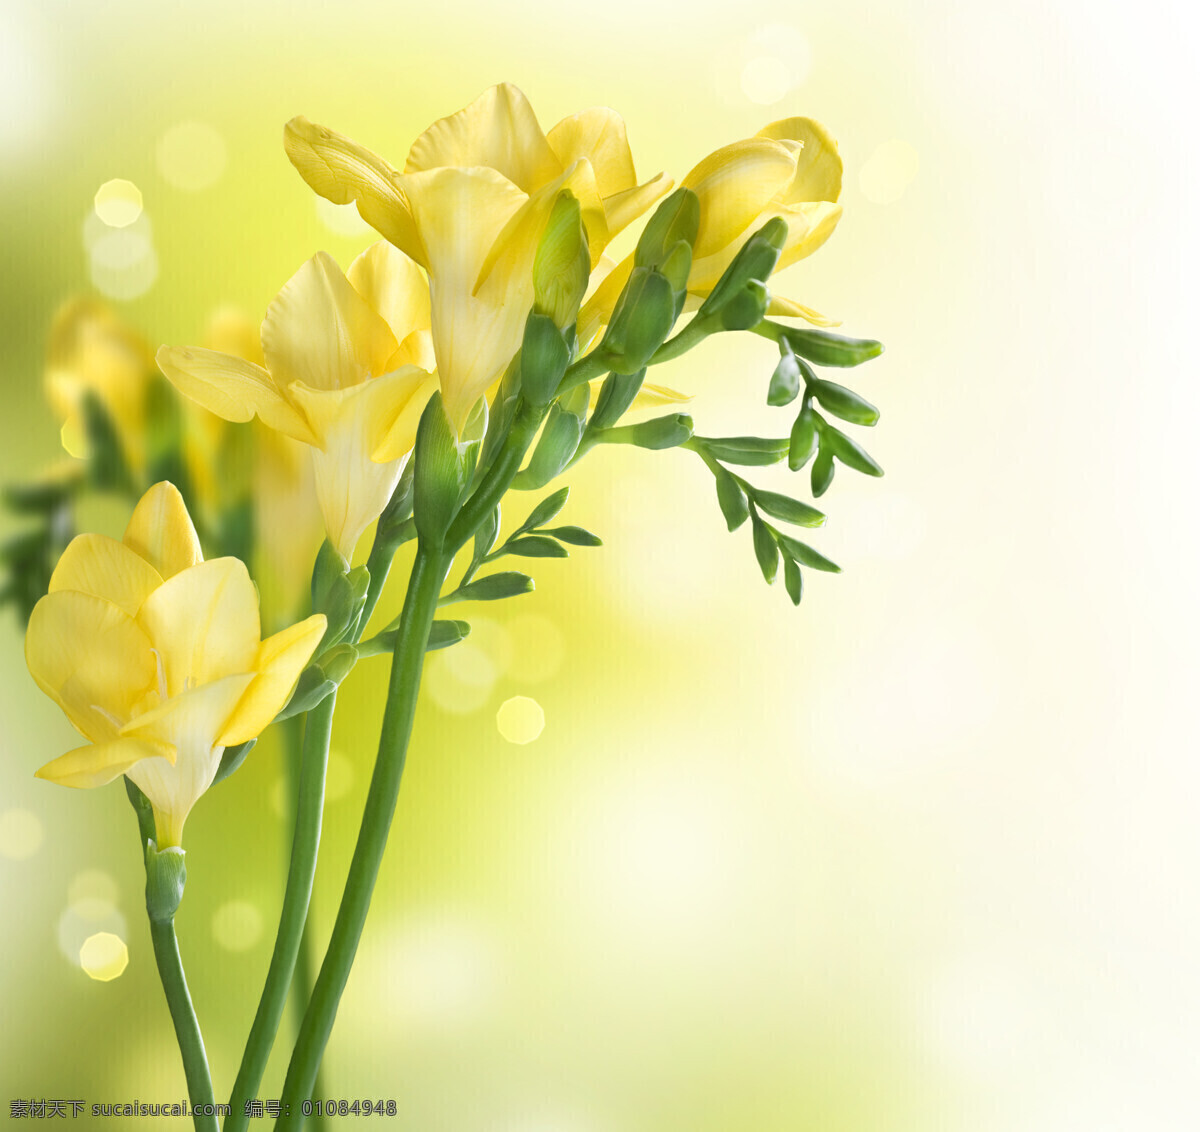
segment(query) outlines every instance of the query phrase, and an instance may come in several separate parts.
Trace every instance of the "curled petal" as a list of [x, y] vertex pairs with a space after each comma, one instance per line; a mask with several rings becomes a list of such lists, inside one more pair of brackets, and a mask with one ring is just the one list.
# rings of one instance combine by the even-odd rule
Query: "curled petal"
[[405, 195], [396, 183], [397, 171], [377, 155], [346, 137], [298, 116], [286, 124], [284, 138], [287, 155], [306, 183], [319, 195], [336, 204], [355, 202], [364, 221], [422, 266], [429, 266]]
[[165, 673], [167, 695], [172, 697], [230, 674], [252, 670], [260, 639], [258, 596], [244, 564], [236, 558], [213, 559], [176, 574], [146, 599], [136, 619], [159, 653]]
[[257, 414], [267, 426], [306, 443], [313, 443], [313, 437], [306, 421], [286, 399], [265, 369], [232, 355], [194, 347], [164, 347], [158, 351], [157, 360], [160, 369], [184, 395], [223, 419], [236, 422], [247, 422]]
[[837, 202], [841, 191], [843, 168], [836, 141], [824, 126], [812, 119], [797, 116], [772, 123], [759, 132], [757, 136], [782, 141], [799, 141], [803, 147], [797, 158], [795, 174], [783, 193], [782, 200], [788, 204], [810, 201]]
[[294, 275], [269, 305], [262, 329], [263, 347], [270, 373], [280, 389], [298, 382], [315, 390], [347, 389], [383, 372], [383, 367], [399, 344], [384, 318], [373, 310], [345, 277], [335, 261], [327, 253], [319, 252]]
[[242, 696], [218, 740], [220, 745], [229, 746], [245, 742], [261, 733], [272, 721], [285, 704], [301, 672], [308, 663], [324, 634], [327, 622], [324, 614], [316, 614], [274, 635], [261, 643], [255, 666], [257, 674]]
[[674, 183], [673, 178], [663, 172], [641, 185], [633, 187], [604, 199], [604, 207], [609, 233], [614, 236], [647, 211], [661, 198], [669, 192]]
[[840, 320], [832, 319], [809, 307], [773, 293], [770, 302], [767, 313], [771, 316], [778, 317], [791, 317], [803, 319], [813, 325], [824, 327], [832, 327], [841, 325]]
[[163, 579], [169, 579], [179, 572], [204, 561], [198, 537], [182, 496], [174, 485], [163, 480], [149, 489], [139, 501], [124, 532], [123, 543], [147, 561]]
[[62, 590], [83, 592], [109, 601], [134, 618], [145, 600], [164, 580], [147, 560], [121, 542], [101, 534], [82, 534], [73, 539], [63, 553], [50, 579], [48, 592], [53, 593]]
[[[820, 248], [832, 234], [842, 215], [842, 205], [816, 200], [789, 207], [779, 213], [788, 224], [788, 236], [777, 266], [780, 270], [810, 255]], [[764, 224], [769, 217], [763, 216]]]
[[387, 322], [397, 342], [401, 343], [413, 333], [430, 328], [430, 303], [428, 282], [414, 261], [387, 241], [379, 241], [369, 247], [354, 260], [347, 273], [348, 281], [367, 304]]
[[598, 192], [606, 198], [633, 188], [637, 184], [635, 171], [624, 122], [616, 112], [607, 108], [593, 107], [563, 119], [548, 132], [547, 139], [563, 170], [581, 158], [586, 158], [593, 168]]
[[105, 742], [116, 737], [121, 723], [128, 718], [134, 707], [155, 684], [157, 668], [150, 640], [130, 615], [110, 601], [82, 592], [63, 590], [44, 596], [33, 609], [24, 643], [27, 665], [38, 686], [60, 706], [73, 725], [92, 742]]
[[46, 764], [34, 773], [36, 777], [62, 785], [77, 788], [88, 788], [106, 785], [145, 759], [162, 758], [172, 765], [176, 760], [175, 746], [148, 739], [125, 737], [77, 748]]
[[514, 85], [503, 83], [490, 88], [464, 109], [436, 122], [417, 138], [410, 150], [404, 170], [406, 174], [446, 167], [487, 167], [495, 170], [527, 194], [561, 174], [563, 167], [543, 132], [525, 95]]

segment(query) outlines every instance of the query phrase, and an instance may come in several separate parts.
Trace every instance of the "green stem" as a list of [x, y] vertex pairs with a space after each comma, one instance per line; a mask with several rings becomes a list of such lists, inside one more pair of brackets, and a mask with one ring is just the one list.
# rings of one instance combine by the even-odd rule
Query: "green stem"
[[[158, 921], [150, 920], [151, 936], [158, 969], [170, 1011], [183, 1061], [190, 1103], [193, 1110], [202, 1105], [209, 1106], [210, 1113], [214, 1104], [214, 1094], [203, 1040], [188, 988], [172, 919]], [[193, 1121], [197, 1132], [218, 1132], [219, 1125], [215, 1115], [200, 1116], [193, 1111]]]
[[358, 640], [364, 632], [380, 598], [398, 547], [415, 536], [415, 526], [410, 518], [405, 525], [405, 529], [412, 532], [406, 537], [382, 543], [377, 538], [368, 557], [367, 568], [369, 575], [369, 582], [364, 604], [353, 639]]
[[226, 1132], [242, 1132], [247, 1127], [246, 1102], [256, 1096], [281, 1019], [306, 926], [320, 837], [329, 744], [336, 698], [336, 690], [307, 713], [293, 844], [278, 932], [265, 985], [230, 1099], [231, 1110], [225, 1122]]
[[442, 550], [418, 545], [400, 622], [377, 757], [348, 878], [327, 951], [291, 1059], [282, 1095], [283, 1111], [277, 1129], [300, 1129], [304, 1120], [300, 1105], [312, 1095], [316, 1076], [363, 929], [394, 813], [416, 707], [426, 645], [440, 590], [448, 570], [449, 556]]
[[572, 364], [566, 371], [554, 395], [556, 399], [577, 386], [602, 375], [608, 370], [607, 358], [602, 349], [598, 347]]
[[649, 365], [657, 365], [681, 356], [711, 334], [713, 329], [708, 318], [701, 318], [697, 315], [680, 332], [660, 346], [649, 361]]

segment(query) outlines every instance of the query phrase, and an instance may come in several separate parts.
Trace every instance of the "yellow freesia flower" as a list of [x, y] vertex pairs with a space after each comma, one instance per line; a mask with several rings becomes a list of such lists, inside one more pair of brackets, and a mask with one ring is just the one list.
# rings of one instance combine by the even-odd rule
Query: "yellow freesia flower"
[[413, 446], [420, 414], [437, 381], [430, 373], [429, 302], [425, 280], [412, 260], [382, 241], [359, 256], [346, 277], [328, 254], [319, 252], [298, 271], [269, 306], [261, 332], [265, 368], [236, 355], [200, 348], [162, 346], [156, 358], [161, 369], [181, 392], [228, 421], [249, 421], [256, 413], [266, 425], [312, 447], [316, 490], [328, 537], [347, 563], [364, 529], [382, 513]]
[[[796, 117], [769, 124], [754, 137], [722, 147], [701, 161], [680, 183], [698, 194], [700, 209], [700, 223], [688, 280], [688, 309], [696, 309], [709, 294], [746, 240], [773, 217], [782, 217], [788, 224], [787, 241], [775, 270], [782, 269], [812, 254], [830, 237], [842, 213], [841, 206], [836, 203], [841, 190], [842, 166], [836, 142], [824, 127], [811, 119]], [[609, 318], [634, 266], [632, 255], [610, 271], [580, 311], [579, 338], [586, 343]], [[802, 318], [819, 326], [835, 325], [825, 316], [792, 300], [772, 295], [768, 314]]]
[[489, 89], [468, 107], [432, 125], [413, 144], [402, 173], [353, 141], [298, 116], [284, 130], [288, 157], [312, 189], [337, 204], [356, 202], [363, 219], [428, 271], [434, 351], [446, 412], [459, 431], [473, 407], [500, 376], [519, 346], [526, 317], [533, 302], [532, 266], [535, 252], [558, 193], [567, 188], [579, 199], [594, 268], [609, 240], [668, 191], [672, 183], [664, 174], [638, 185], [623, 121], [611, 109], [595, 108], [570, 116], [544, 133], [523, 93], [507, 83]]
[[78, 535], [67, 547], [52, 576], [48, 593], [33, 609], [26, 636], [26, 660], [33, 677], [89, 742], [42, 767], [36, 776], [72, 787], [96, 787], [126, 773], [153, 805], [159, 849], [179, 845], [189, 811], [213, 781], [225, 747], [246, 742], [264, 730], [283, 706], [326, 629], [326, 617], [318, 614], [261, 641], [257, 593], [242, 561], [230, 558], [203, 560], [195, 530], [179, 492], [168, 482], [154, 485], [138, 503], [122, 541], [95, 534]]

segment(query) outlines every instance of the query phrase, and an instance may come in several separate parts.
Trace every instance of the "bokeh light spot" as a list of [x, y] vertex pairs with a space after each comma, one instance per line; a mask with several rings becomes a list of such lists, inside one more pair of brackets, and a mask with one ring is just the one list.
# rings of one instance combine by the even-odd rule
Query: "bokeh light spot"
[[127, 945], [119, 936], [108, 932], [99, 932], [87, 938], [80, 948], [78, 954], [80, 965], [87, 975], [94, 980], [103, 982], [112, 981], [121, 975], [128, 965], [129, 958]]
[[724, 47], [716, 62], [716, 84], [723, 99], [732, 106], [743, 105], [746, 99], [760, 105], [772, 105], [779, 102], [804, 81], [811, 67], [811, 48], [805, 35], [797, 28], [787, 24], [776, 23], [759, 26], [738, 43]]
[[860, 170], [859, 177], [860, 190], [866, 199], [877, 204], [889, 204], [899, 200], [918, 173], [919, 159], [916, 150], [908, 143], [898, 139], [893, 139], [878, 146]]
[[319, 220], [331, 233], [353, 239], [367, 234], [373, 230], [359, 215], [356, 204], [351, 203], [339, 205], [319, 196], [315, 198], [315, 208]]
[[96, 192], [94, 198], [94, 212], [107, 225], [112, 228], [124, 228], [134, 223], [143, 212], [143, 200], [141, 191], [133, 182], [121, 179], [113, 179], [102, 184]]
[[109, 873], [98, 869], [89, 869], [78, 873], [71, 882], [68, 888], [68, 900], [71, 905], [93, 900], [111, 906], [115, 905], [118, 894], [118, 885]]
[[543, 709], [536, 700], [523, 696], [516, 696], [505, 701], [499, 708], [496, 718], [497, 726], [502, 736], [511, 743], [521, 745], [533, 742], [541, 735], [545, 725], [545, 717]]
[[219, 180], [227, 165], [227, 148], [224, 139], [216, 129], [202, 122], [189, 121], [179, 123], [169, 128], [160, 139], [157, 149], [157, 164], [162, 177], [174, 187], [186, 191], [195, 192], [208, 188]]
[[118, 300], [130, 300], [145, 294], [156, 281], [158, 274], [158, 262], [155, 250], [147, 234], [131, 228], [110, 232], [95, 243], [90, 252], [90, 276], [95, 287], [107, 297]]
[[772, 105], [784, 98], [794, 85], [793, 75], [786, 61], [777, 57], [767, 55], [754, 57], [742, 69], [741, 84], [743, 92], [751, 101], [761, 105]]
[[13, 860], [24, 860], [34, 855], [40, 847], [44, 838], [44, 832], [41, 820], [32, 812], [18, 808], [12, 808], [0, 815], [0, 855]]
[[425, 919], [408, 923], [387, 942], [388, 973], [384, 981], [393, 994], [396, 1008], [408, 1021], [434, 1027], [459, 1026], [470, 1022], [489, 1004], [494, 994], [497, 964], [494, 945], [482, 924], [452, 914], [438, 913]]
[[246, 901], [237, 900], [225, 903], [214, 913], [212, 921], [212, 933], [218, 945], [228, 951], [237, 952], [249, 950], [260, 940], [263, 929], [263, 919], [258, 907]]
[[[72, 899], [59, 918], [57, 939], [61, 953], [71, 962], [75, 962], [85, 941], [96, 933], [109, 933], [123, 938], [127, 931], [126, 922], [111, 899], [98, 895], [85, 895]], [[72, 890], [77, 887], [73, 881]]]

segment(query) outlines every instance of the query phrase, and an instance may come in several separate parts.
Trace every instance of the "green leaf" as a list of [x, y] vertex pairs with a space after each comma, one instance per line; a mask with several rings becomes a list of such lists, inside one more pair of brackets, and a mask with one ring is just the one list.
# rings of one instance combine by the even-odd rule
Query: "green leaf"
[[779, 332], [796, 354], [818, 365], [837, 367], [849, 367], [858, 365], [880, 355], [883, 350], [882, 344], [875, 340], [849, 338], [823, 331], [784, 327], [780, 327]]
[[624, 374], [610, 373], [604, 381], [588, 426], [589, 431], [593, 432], [614, 426], [633, 403], [642, 385], [646, 372], [644, 368], [633, 374]]
[[755, 554], [761, 571], [768, 584], [773, 584], [777, 574], [779, 553], [773, 530], [759, 518], [757, 514], [752, 511], [753, 541]]
[[561, 542], [583, 547], [596, 547], [604, 545], [602, 540], [594, 534], [581, 527], [569, 525], [551, 529], [540, 529], [539, 533], [556, 539]]
[[784, 406], [795, 400], [799, 393], [801, 381], [801, 373], [799, 364], [794, 354], [785, 341], [781, 345], [782, 356], [772, 376], [767, 395], [767, 403], [772, 406]]
[[527, 557], [566, 558], [568, 554], [567, 550], [552, 538], [539, 535], [530, 535], [510, 541], [504, 545], [504, 553]]
[[789, 441], [788, 460], [790, 470], [798, 472], [807, 462], [817, 449], [817, 434], [816, 419], [810, 406], [806, 401], [792, 428]]
[[432, 624], [425, 651], [434, 651], [451, 646], [466, 638], [470, 632], [470, 623], [459, 620], [435, 620]]
[[336, 690], [337, 685], [333, 680], [327, 679], [323, 670], [317, 664], [310, 664], [301, 674], [296, 687], [288, 703], [275, 717], [276, 721], [283, 720], [310, 710]]
[[534, 579], [523, 573], [512, 571], [494, 573], [478, 579], [459, 589], [458, 595], [461, 600], [482, 601], [489, 601], [505, 599], [534, 591]]
[[256, 745], [257, 739], [255, 738], [241, 744], [224, 749], [218, 768], [211, 785], [214, 785], [226, 778], [239, 768], [252, 748]]
[[715, 478], [718, 501], [729, 531], [733, 531], [743, 524], [750, 514], [746, 495], [733, 476], [726, 469], [716, 465]]
[[440, 547], [468, 482], [466, 462], [453, 428], [444, 410], [440, 391], [435, 391], [424, 409], [418, 426], [414, 456], [414, 518], [420, 539], [427, 544]]
[[501, 517], [500, 507], [498, 504], [479, 526], [474, 537], [473, 553], [471, 567], [472, 571], [477, 568], [494, 546], [498, 534]]
[[884, 473], [882, 468], [854, 439], [827, 424], [822, 431], [822, 445], [824, 451], [825, 445], [843, 463], [852, 469], [871, 476], [882, 476]]
[[513, 535], [519, 535], [543, 525], [551, 520], [561, 511], [568, 499], [570, 490], [570, 486], [564, 486], [541, 501], [530, 513], [526, 520]]
[[412, 530], [407, 525], [413, 511], [415, 460], [409, 459], [395, 488], [381, 515], [377, 526], [375, 540], [380, 546], [399, 546], [405, 539], [405, 534]]
[[788, 441], [753, 437], [725, 437], [723, 438], [697, 438], [708, 452], [715, 458], [723, 462], [746, 466], [764, 466], [779, 462], [788, 453]]
[[795, 561], [790, 558], [785, 558], [784, 567], [785, 588], [793, 604], [797, 606], [801, 603], [803, 586], [801, 572]]
[[874, 425], [879, 418], [879, 410], [857, 394], [842, 385], [819, 379], [810, 385], [810, 390], [820, 402], [823, 408], [835, 416], [854, 424], [869, 426]]
[[88, 447], [88, 472], [92, 485], [101, 490], [109, 490], [131, 492], [135, 490], [132, 476], [115, 426], [103, 405], [95, 394], [89, 391], [85, 395], [83, 403], [84, 421]]
[[19, 514], [39, 514], [53, 511], [73, 498], [78, 492], [83, 482], [80, 474], [73, 471], [70, 475], [26, 484], [10, 484], [3, 487], [3, 497], [9, 509]]
[[826, 520], [825, 514], [813, 507], [784, 495], [754, 488], [754, 502], [758, 508], [775, 518], [799, 526], [813, 528], [822, 526]]
[[811, 486], [814, 497], [819, 497], [823, 495], [832, 482], [834, 474], [833, 453], [831, 449], [823, 444], [820, 448], [811, 469]]
[[534, 310], [527, 318], [521, 350], [521, 389], [527, 401], [534, 406], [544, 406], [552, 400], [570, 361], [570, 352], [558, 326], [552, 317]]
[[779, 544], [786, 554], [801, 564], [817, 570], [834, 573], [841, 573], [841, 568], [837, 565], [806, 544], [781, 533], [778, 536]]

